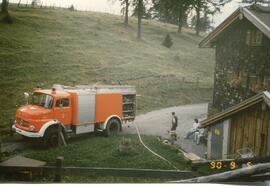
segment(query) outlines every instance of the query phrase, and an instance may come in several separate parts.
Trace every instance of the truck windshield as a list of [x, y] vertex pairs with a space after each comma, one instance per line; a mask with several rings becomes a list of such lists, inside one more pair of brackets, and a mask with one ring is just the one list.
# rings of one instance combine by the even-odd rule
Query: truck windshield
[[34, 93], [32, 97], [31, 104], [43, 107], [49, 109], [51, 109], [53, 104], [53, 100], [52, 96], [46, 94], [38, 93]]

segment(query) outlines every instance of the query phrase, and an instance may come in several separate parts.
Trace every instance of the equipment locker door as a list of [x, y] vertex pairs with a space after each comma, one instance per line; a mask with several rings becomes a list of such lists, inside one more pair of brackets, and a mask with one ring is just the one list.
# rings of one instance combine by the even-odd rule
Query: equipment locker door
[[78, 94], [78, 123], [76, 129], [76, 134], [80, 134], [84, 133], [93, 132], [95, 128], [95, 116], [96, 110], [95, 112], [96, 100], [96, 94], [92, 92], [80, 92], [82, 93]]
[[95, 94], [94, 94], [88, 93], [90, 94], [82, 94], [78, 96], [78, 125], [88, 123], [94, 123], [95, 121], [95, 107], [96, 103], [95, 98]]

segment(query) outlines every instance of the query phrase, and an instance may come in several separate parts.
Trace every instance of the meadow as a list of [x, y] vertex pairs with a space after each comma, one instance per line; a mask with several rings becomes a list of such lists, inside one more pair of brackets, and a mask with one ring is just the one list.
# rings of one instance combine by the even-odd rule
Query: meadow
[[[10, 6], [10, 14], [14, 20], [13, 24], [0, 23], [0, 134], [5, 134], [10, 123], [14, 118], [16, 109], [26, 103], [22, 93], [32, 91], [33, 88], [42, 83], [45, 88], [51, 88], [53, 84], [75, 85], [84, 84], [92, 84], [99, 82], [110, 84], [122, 84], [135, 85], [138, 92], [138, 114], [153, 110], [178, 105], [208, 102], [212, 96], [214, 61], [214, 51], [210, 49], [202, 49], [197, 46], [203, 36], [197, 36], [189, 29], [183, 29], [183, 33], [177, 33], [177, 27], [171, 24], [161, 23], [154, 20], [143, 20], [142, 27], [142, 40], [136, 40], [136, 18], [131, 18], [127, 29], [123, 24], [123, 17], [108, 14], [92, 12], [72, 11], [61, 9], [37, 8]], [[173, 41], [173, 46], [169, 49], [161, 45], [167, 33], [170, 33]]]

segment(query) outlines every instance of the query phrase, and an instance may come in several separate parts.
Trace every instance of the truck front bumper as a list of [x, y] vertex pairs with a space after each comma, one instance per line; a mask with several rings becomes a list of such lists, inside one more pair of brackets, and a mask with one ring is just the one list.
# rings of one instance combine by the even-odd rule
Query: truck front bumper
[[21, 135], [32, 138], [39, 138], [43, 136], [39, 133], [37, 132], [31, 132], [25, 131], [16, 127], [14, 123], [12, 126], [12, 128], [14, 131], [15, 132]]

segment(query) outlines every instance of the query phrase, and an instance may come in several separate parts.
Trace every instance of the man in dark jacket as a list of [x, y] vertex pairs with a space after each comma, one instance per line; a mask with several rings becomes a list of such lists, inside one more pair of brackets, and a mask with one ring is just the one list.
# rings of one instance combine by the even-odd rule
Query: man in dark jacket
[[176, 115], [175, 116], [175, 112], [172, 112], [172, 124], [171, 131], [175, 131], [177, 127], [178, 123], [178, 119]]
[[177, 138], [176, 130], [178, 123], [178, 119], [176, 115], [175, 116], [175, 112], [172, 112], [172, 124], [170, 133], [171, 135], [171, 142], [173, 145], [175, 140], [176, 142]]

